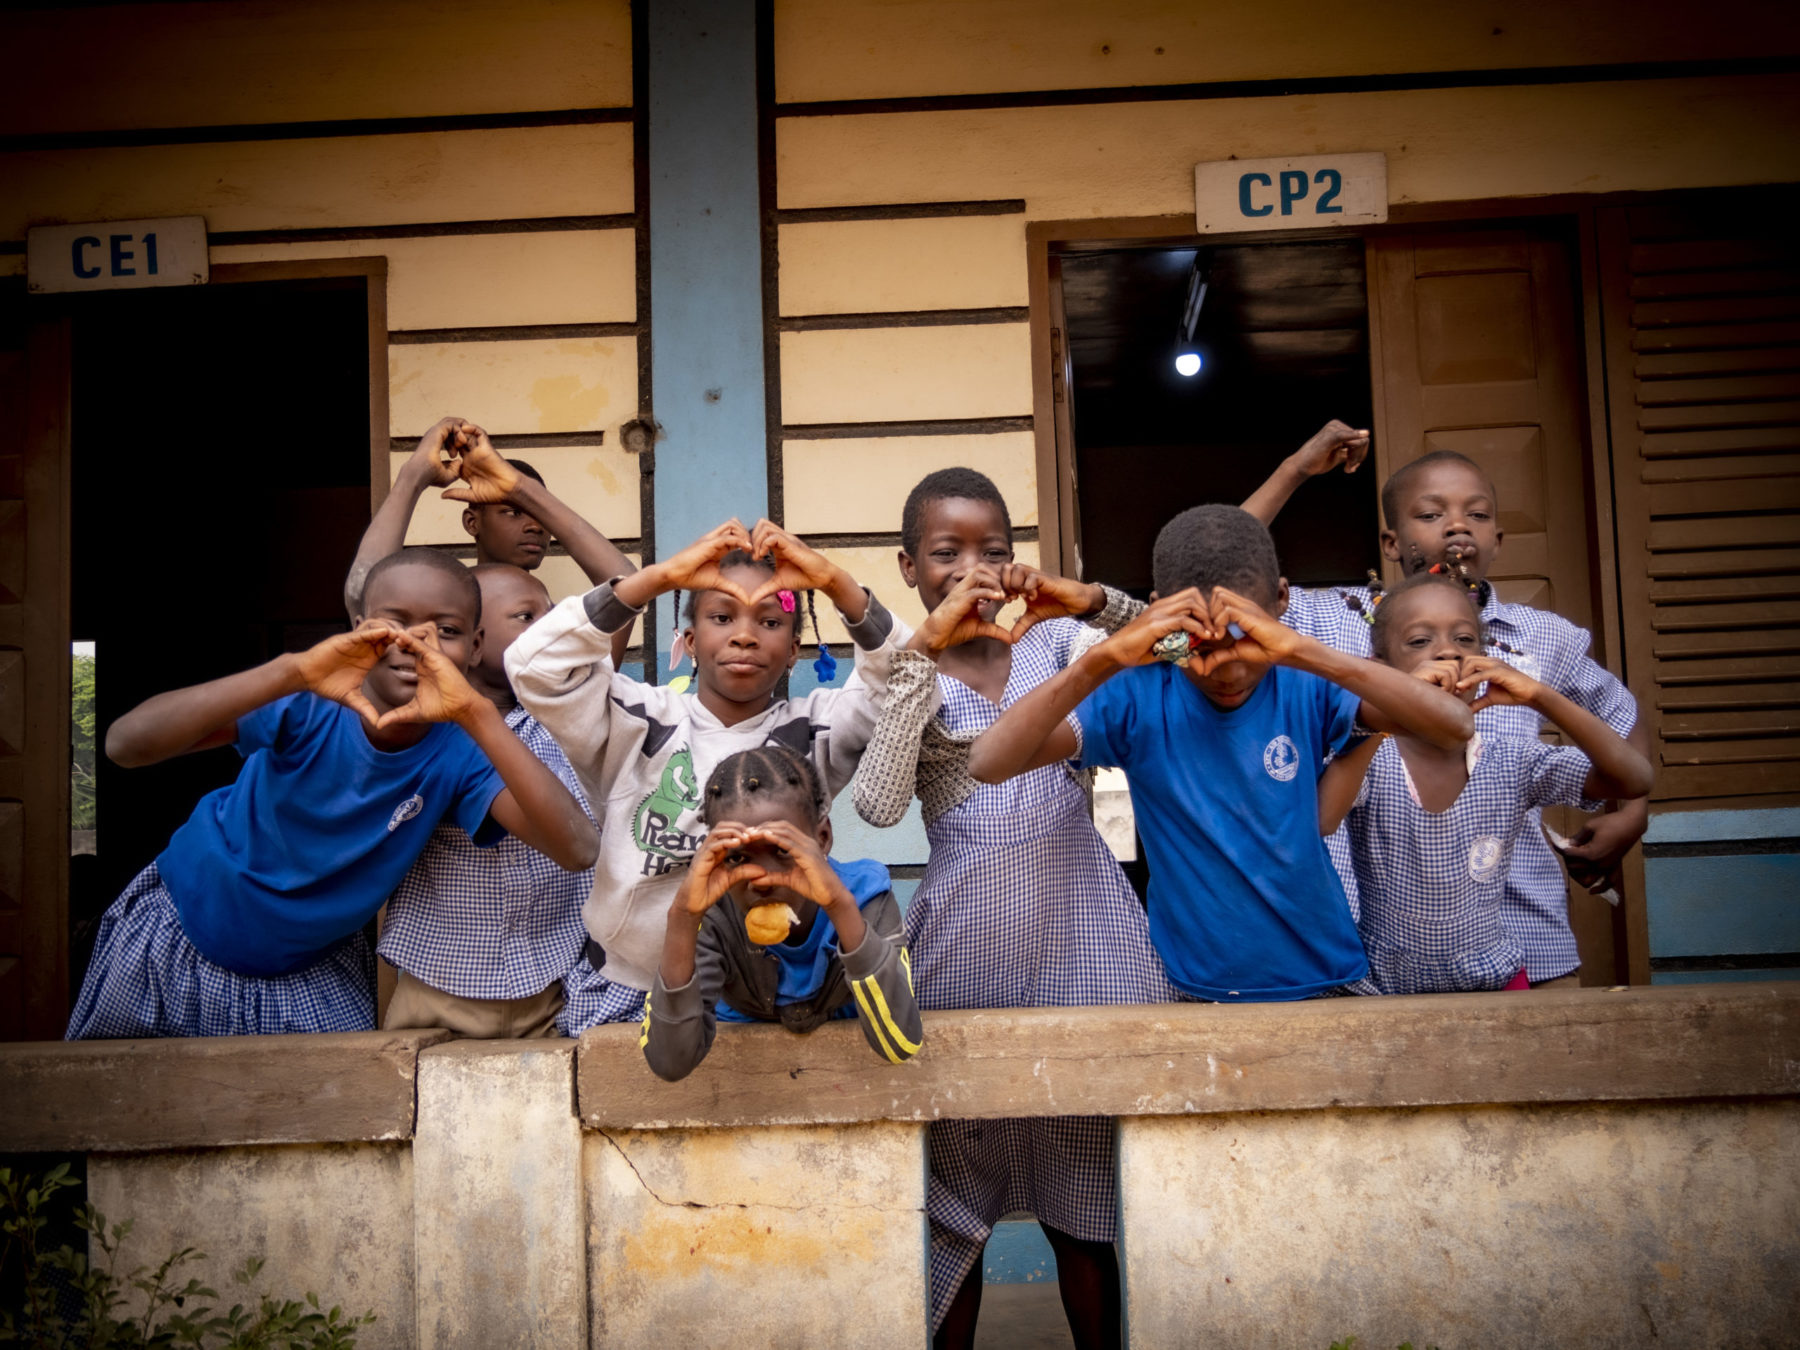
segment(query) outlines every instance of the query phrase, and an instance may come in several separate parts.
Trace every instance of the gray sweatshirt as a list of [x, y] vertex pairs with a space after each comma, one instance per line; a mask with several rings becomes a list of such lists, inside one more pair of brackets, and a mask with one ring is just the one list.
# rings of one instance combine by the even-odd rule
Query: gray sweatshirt
[[857, 648], [855, 672], [845, 686], [775, 703], [760, 715], [727, 728], [695, 697], [618, 675], [610, 658], [610, 637], [640, 614], [616, 599], [609, 583], [563, 601], [517, 638], [505, 656], [506, 669], [519, 702], [552, 733], [563, 748], [601, 825], [601, 847], [583, 917], [587, 933], [606, 952], [605, 979], [648, 991], [660, 960], [668, 907], [706, 831], [700, 820], [700, 790], [719, 762], [735, 753], [777, 741], [812, 759], [830, 799], [850, 780], [874, 727], [893, 655], [912, 635], [871, 596], [863, 621], [847, 626]]
[[[781, 968], [773, 950], [750, 943], [741, 913], [728, 898], [702, 915], [693, 976], [680, 988], [668, 989], [659, 973], [646, 1005], [642, 1046], [652, 1071], [672, 1082], [687, 1076], [708, 1054], [716, 1033], [715, 1007], [721, 997], [735, 1010], [759, 1020], [778, 1022], [791, 1032], [809, 1033], [852, 1000], [870, 1048], [890, 1062], [901, 1063], [915, 1055], [922, 1044], [922, 1022], [912, 986], [898, 902], [890, 889], [859, 906], [868, 929], [860, 946], [830, 958], [821, 987], [800, 1002], [776, 1003]], [[822, 911], [814, 923], [827, 922]]]

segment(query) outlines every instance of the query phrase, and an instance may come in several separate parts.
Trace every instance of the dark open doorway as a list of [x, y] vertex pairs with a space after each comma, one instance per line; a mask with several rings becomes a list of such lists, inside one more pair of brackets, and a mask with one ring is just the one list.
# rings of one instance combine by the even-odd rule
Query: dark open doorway
[[[152, 693], [238, 671], [344, 628], [342, 581], [370, 512], [370, 278], [353, 276], [223, 285], [86, 297], [74, 304], [71, 385], [71, 637], [95, 644], [97, 733]], [[96, 855], [71, 860], [71, 982], [79, 985], [91, 940], [90, 925], [139, 870], [157, 855], [203, 794], [232, 780], [240, 763], [234, 751], [219, 750], [129, 772], [98, 760]]]
[[[1143, 595], [1150, 589], [1150, 555], [1156, 533], [1170, 516], [1198, 502], [1241, 501], [1295, 448], [1332, 417], [1370, 426], [1371, 396], [1364, 245], [1360, 238], [1211, 246], [1196, 243], [1064, 253], [1058, 260], [1072, 371], [1072, 421], [1082, 573]], [[1377, 529], [1375, 473], [1323, 478], [1284, 510], [1273, 531], [1285, 573], [1294, 581], [1315, 584], [1359, 580], [1372, 562]], [[1203, 362], [1199, 375], [1184, 377], [1175, 367], [1177, 337], [1196, 267], [1209, 285], [1194, 334]]]

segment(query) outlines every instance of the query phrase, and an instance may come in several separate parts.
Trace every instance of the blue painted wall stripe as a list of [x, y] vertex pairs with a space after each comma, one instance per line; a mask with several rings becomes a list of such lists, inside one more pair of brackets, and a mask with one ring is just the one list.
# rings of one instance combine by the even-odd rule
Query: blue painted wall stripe
[[1762, 982], [1766, 981], [1800, 979], [1800, 969], [1790, 968], [1773, 969], [1663, 972], [1653, 973], [1651, 981], [1653, 985], [1730, 982]]
[[[648, 122], [654, 412], [664, 430], [656, 448], [655, 532], [659, 557], [667, 557], [734, 514], [752, 525], [768, 508], [755, 5], [739, 0], [645, 0], [648, 28]], [[658, 657], [666, 671], [675, 604], [659, 604]]]
[[1005, 1220], [995, 1225], [983, 1254], [983, 1281], [988, 1284], [1056, 1282], [1057, 1271], [1054, 1253], [1037, 1222], [1029, 1220]]
[[1686, 843], [1744, 839], [1785, 838], [1800, 836], [1800, 808], [1669, 812], [1652, 815], [1644, 839], [1649, 844]]
[[1742, 855], [1725, 857], [1660, 858], [1645, 866], [1651, 958], [1749, 953], [1800, 952], [1800, 855]]

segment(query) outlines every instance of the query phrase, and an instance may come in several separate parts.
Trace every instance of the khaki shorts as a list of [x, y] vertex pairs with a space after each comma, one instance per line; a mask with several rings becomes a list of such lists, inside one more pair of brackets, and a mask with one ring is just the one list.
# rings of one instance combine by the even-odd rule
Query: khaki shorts
[[520, 1039], [558, 1036], [555, 1018], [564, 1004], [560, 981], [535, 996], [505, 1000], [474, 999], [443, 993], [401, 970], [383, 1021], [383, 1029], [444, 1028], [463, 1036], [478, 1039]]

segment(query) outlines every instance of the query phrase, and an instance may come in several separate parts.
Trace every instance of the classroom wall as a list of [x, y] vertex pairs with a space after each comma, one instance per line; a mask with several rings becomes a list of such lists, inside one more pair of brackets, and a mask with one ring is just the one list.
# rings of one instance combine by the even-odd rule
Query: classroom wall
[[[368, 256], [387, 257], [389, 425], [395, 472], [419, 435], [446, 412], [486, 426], [505, 453], [530, 460], [565, 500], [630, 549], [640, 532], [637, 462], [619, 449], [618, 427], [638, 412], [638, 288], [634, 193], [632, 36], [630, 0], [482, 0], [448, 7], [422, 1], [223, 0], [219, 3], [98, 6], [14, 14], [5, 25], [17, 62], [12, 96], [0, 113], [0, 241], [23, 242], [28, 224], [175, 214], [205, 215], [215, 264]], [[428, 496], [407, 542], [466, 546], [459, 508]], [[551, 556], [540, 573], [558, 598], [584, 586], [569, 560]], [[22, 252], [0, 253], [0, 272], [23, 273]]]

